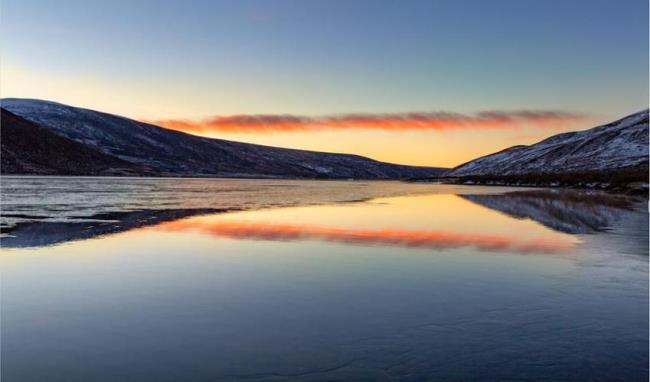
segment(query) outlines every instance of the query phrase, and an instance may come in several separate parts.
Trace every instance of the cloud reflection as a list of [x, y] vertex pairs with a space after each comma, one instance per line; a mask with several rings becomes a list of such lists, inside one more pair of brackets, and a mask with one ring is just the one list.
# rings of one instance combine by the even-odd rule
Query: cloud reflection
[[174, 231], [192, 231], [212, 235], [217, 237], [243, 239], [281, 241], [307, 240], [312, 239], [351, 244], [395, 246], [414, 248], [424, 248], [443, 249], [448, 248], [471, 247], [484, 251], [491, 251], [525, 253], [559, 253], [568, 252], [573, 244], [544, 239], [521, 239], [514, 237], [491, 235], [464, 234], [440, 231], [389, 229], [365, 229], [334, 227], [311, 225], [280, 224], [263, 222], [231, 221], [214, 221], [198, 219], [189, 219], [170, 222], [156, 226], [157, 230]]

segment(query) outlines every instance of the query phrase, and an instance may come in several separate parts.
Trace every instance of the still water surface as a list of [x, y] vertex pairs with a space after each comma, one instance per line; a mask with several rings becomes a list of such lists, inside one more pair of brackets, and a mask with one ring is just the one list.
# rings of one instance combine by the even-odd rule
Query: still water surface
[[648, 380], [648, 217], [645, 200], [589, 192], [446, 186], [429, 184], [229, 180], [112, 180], [88, 178], [7, 178], [3, 180], [2, 295], [2, 381], [170, 381], [473, 380], [567, 380], [642, 381]]

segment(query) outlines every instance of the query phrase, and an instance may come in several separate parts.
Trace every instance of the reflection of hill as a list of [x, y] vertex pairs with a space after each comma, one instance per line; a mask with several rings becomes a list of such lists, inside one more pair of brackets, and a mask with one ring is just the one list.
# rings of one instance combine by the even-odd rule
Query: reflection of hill
[[520, 191], [494, 195], [459, 195], [464, 198], [478, 204], [504, 213], [512, 217], [532, 219], [554, 230], [574, 234], [584, 234], [601, 232], [609, 228], [622, 217], [630, 212], [641, 201], [637, 198], [633, 198], [625, 195], [616, 195], [586, 191], [568, 190], [535, 190], [533, 191]]
[[[594, 233], [606, 230], [620, 220], [633, 214], [641, 199], [628, 196], [570, 190], [535, 190], [483, 195], [458, 195], [462, 198], [519, 219], [529, 218], [557, 231], [574, 234]], [[231, 211], [225, 208], [181, 208], [175, 209], [148, 209], [142, 210], [98, 213], [88, 217], [68, 215], [65, 221], [55, 221], [47, 216], [25, 215], [14, 211], [3, 214], [3, 218], [17, 218], [16, 224], [0, 226], [3, 236], [0, 240], [2, 247], [9, 248], [46, 246], [76, 240], [82, 240], [162, 223], [164, 228], [180, 227], [181, 223], [173, 221], [193, 216]], [[549, 252], [548, 248], [532, 248], [529, 243], [513, 242], [513, 238], [475, 237], [459, 236], [453, 232], [390, 230], [354, 230], [337, 227], [305, 226], [285, 226], [267, 222], [269, 224], [243, 225], [222, 223], [208, 227], [202, 225], [199, 231], [227, 237], [243, 237], [249, 239], [285, 240], [290, 239], [314, 239], [338, 242], [435, 248], [471, 246], [481, 249], [528, 251], [526, 250]]]
[[78, 217], [76, 221], [65, 222], [31, 221], [21, 222], [11, 227], [4, 228], [2, 233], [7, 235], [2, 238], [1, 243], [3, 247], [8, 248], [33, 247], [57, 244], [75, 240], [89, 239], [98, 236], [127, 231], [131, 229], [158, 224], [164, 222], [197, 215], [222, 212], [228, 211], [225, 209], [169, 209], [165, 210], [145, 210], [97, 214], [90, 217]]

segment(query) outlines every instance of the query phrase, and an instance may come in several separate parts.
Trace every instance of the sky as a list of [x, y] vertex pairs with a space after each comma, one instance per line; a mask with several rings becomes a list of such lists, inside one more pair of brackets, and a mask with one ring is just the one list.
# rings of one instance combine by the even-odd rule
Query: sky
[[38, 98], [113, 113], [200, 135], [277, 146], [359, 154], [396, 163], [450, 167], [512, 145], [532, 143], [559, 132], [592, 127], [648, 107], [648, 0], [427, 0], [423, 1], [337, 0], [190, 1], [172, 0], [57, 0], [0, 0], [0, 97]]

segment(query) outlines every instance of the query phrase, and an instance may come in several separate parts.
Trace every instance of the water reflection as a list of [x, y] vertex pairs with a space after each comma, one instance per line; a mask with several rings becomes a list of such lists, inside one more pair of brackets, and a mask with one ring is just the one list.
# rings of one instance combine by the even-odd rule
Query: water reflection
[[[573, 246], [564, 238], [554, 237], [543, 231], [538, 237], [525, 237], [530, 227], [512, 229], [521, 223], [521, 219], [529, 219], [555, 231], [570, 234], [591, 234], [604, 231], [638, 209], [642, 203], [640, 199], [627, 196], [575, 190], [530, 190], [499, 193], [455, 194], [435, 192], [429, 195], [415, 195], [407, 197], [375, 198], [368, 201], [327, 206], [305, 211], [300, 224], [290, 221], [283, 221], [281, 215], [301, 209], [285, 207], [276, 210], [285, 212], [271, 213], [266, 209], [261, 210], [262, 218], [254, 222], [204, 219], [177, 220], [195, 216], [214, 214], [231, 216], [233, 212], [246, 207], [215, 208], [149, 209], [130, 211], [104, 212], [88, 216], [71, 216], [63, 221], [54, 221], [48, 216], [31, 216], [3, 229], [2, 246], [6, 248], [37, 247], [87, 239], [163, 223], [158, 229], [170, 231], [199, 231], [223, 237], [274, 240], [316, 239], [352, 243], [414, 247], [445, 248], [472, 246], [479, 249], [518, 252], [565, 252]], [[337, 213], [339, 217], [331, 220], [329, 225], [323, 225], [323, 218], [331, 213]], [[479, 206], [506, 214], [510, 219], [487, 213], [485, 208], [472, 207]], [[495, 234], [490, 234], [490, 229], [499, 225], [508, 227]], [[393, 205], [392, 209], [376, 208], [382, 203]], [[257, 216], [254, 210], [244, 217]], [[354, 226], [341, 225], [347, 222], [354, 222]], [[3, 218], [14, 216], [6, 213]], [[363, 227], [369, 221], [371, 226]], [[388, 215], [382, 213], [388, 209]]]
[[204, 219], [189, 219], [160, 224], [157, 229], [165, 231], [191, 231], [205, 233], [218, 237], [261, 240], [278, 240], [283, 241], [317, 239], [321, 240], [351, 244], [400, 246], [410, 248], [423, 248], [436, 249], [470, 247], [486, 251], [498, 251], [520, 253], [557, 253], [568, 252], [573, 246], [569, 243], [542, 238], [528, 240], [510, 236], [460, 234], [455, 232], [393, 229], [366, 229], [333, 227], [313, 225], [302, 225], [280, 224], [269, 222], [232, 222], [212, 221]]
[[[101, 213], [86, 217], [76, 217], [76, 221], [55, 221], [39, 220], [33, 216], [29, 216], [29, 220], [18, 222], [9, 227], [3, 227], [0, 242], [4, 248], [22, 248], [46, 246], [78, 240], [90, 239], [95, 237], [128, 231], [137, 228], [158, 224], [191, 216], [231, 211], [230, 209], [204, 208], [195, 209], [186, 209], [142, 210], [122, 212]], [[42, 219], [48, 219], [45, 215]]]
[[531, 219], [557, 231], [575, 234], [590, 234], [604, 231], [612, 226], [624, 217], [640, 207], [644, 199], [625, 195], [619, 195], [590, 191], [568, 190], [531, 190], [489, 195], [461, 195], [466, 199], [492, 209], [500, 211], [515, 218], [526, 218]]
[[[33, 236], [15, 235], [31, 248], [2, 248], [2, 377], [8, 381], [263, 381], [382, 380], [413, 381], [575, 380], [646, 381], [648, 376], [648, 306], [647, 215], [632, 204], [621, 205], [583, 194], [593, 202], [562, 200], [555, 196], [513, 193], [478, 199], [476, 193], [496, 193], [490, 188], [465, 188], [465, 192], [432, 186], [431, 194], [373, 198], [364, 202], [234, 211], [203, 211], [204, 215], [183, 214], [152, 218], [150, 214], [101, 216], [106, 226], [121, 225], [124, 231], [100, 231], [94, 223], [32, 221]], [[35, 241], [47, 227], [57, 232], [58, 245], [42, 245]], [[562, 214], [545, 211], [546, 206], [570, 206]], [[578, 228], [590, 234], [574, 234]]]

